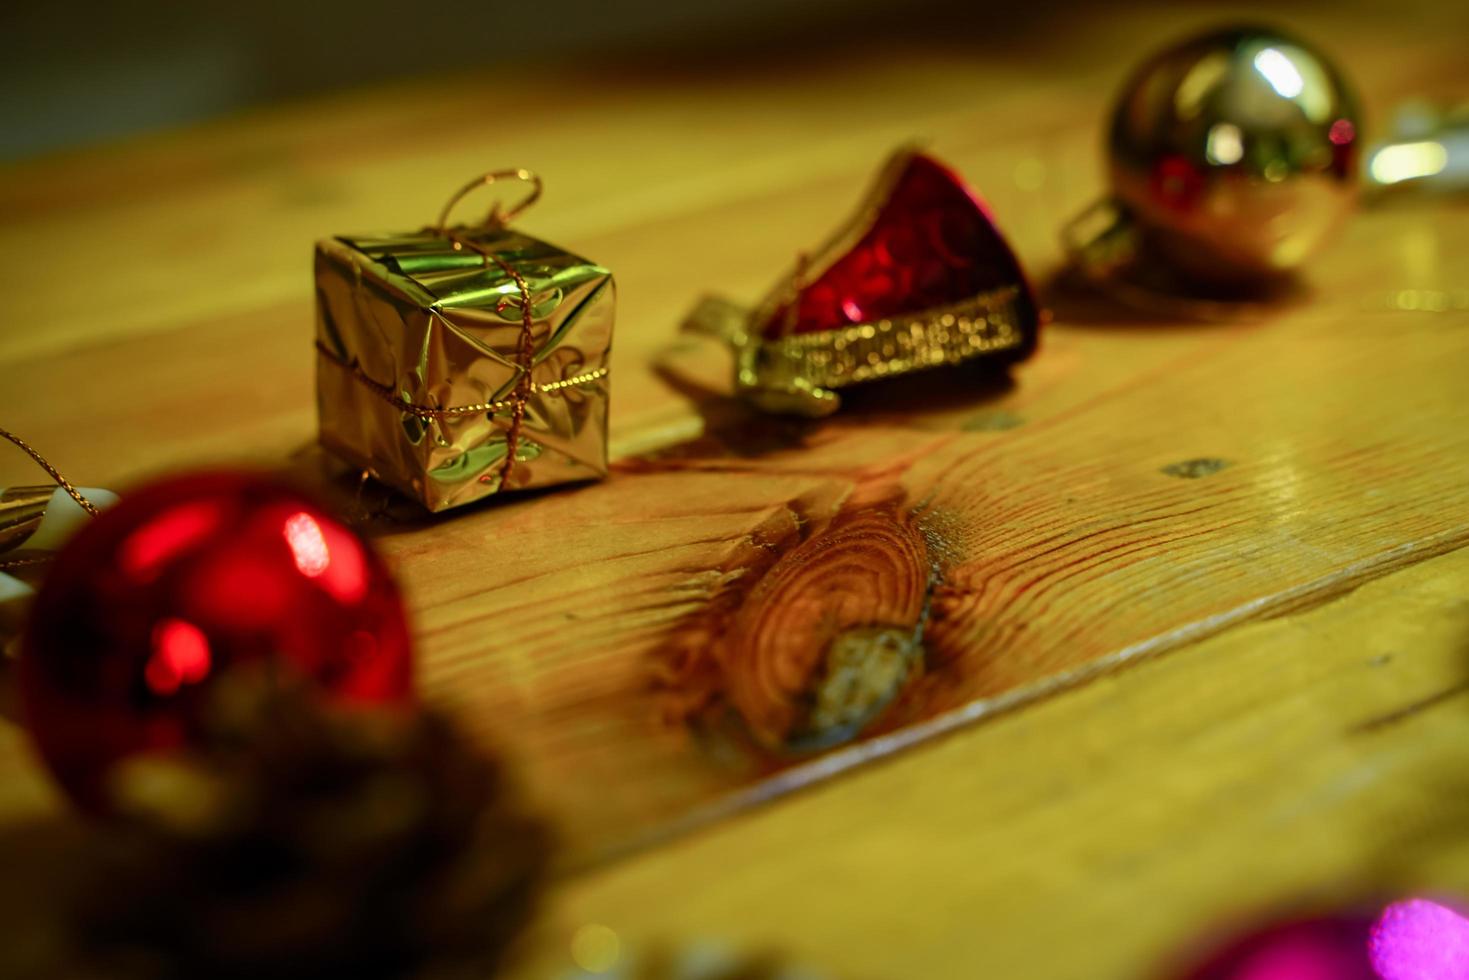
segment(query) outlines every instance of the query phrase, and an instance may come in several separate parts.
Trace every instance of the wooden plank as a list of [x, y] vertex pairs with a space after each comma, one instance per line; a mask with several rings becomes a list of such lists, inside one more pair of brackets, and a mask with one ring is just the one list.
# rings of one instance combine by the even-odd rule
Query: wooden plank
[[[1225, 327], [1162, 323], [1053, 291], [1058, 317], [1041, 355], [1007, 385], [960, 373], [859, 397], [845, 414], [820, 426], [761, 421], [700, 387], [669, 385], [654, 366], [670, 362], [702, 384], [723, 369], [712, 351], [670, 345], [678, 316], [709, 286], [750, 297], [841, 215], [890, 143], [925, 130], [985, 191], [1035, 269], [1054, 267], [1056, 225], [1098, 191], [1093, 147], [1104, 94], [1122, 71], [1114, 52], [1146, 47], [1186, 21], [1136, 10], [1099, 19], [1092, 34], [1040, 39], [1024, 57], [981, 59], [958, 49], [858, 61], [837, 53], [777, 78], [758, 66], [671, 87], [646, 80], [588, 90], [585, 77], [538, 79], [536, 93], [480, 77], [331, 102], [10, 173], [0, 223], [1, 416], [83, 481], [120, 484], [150, 471], [238, 459], [313, 474], [306, 246], [316, 236], [366, 225], [415, 226], [467, 170], [533, 155], [555, 189], [533, 227], [618, 269], [624, 300], [614, 365], [614, 439], [623, 461], [608, 484], [380, 531], [404, 580], [420, 627], [425, 685], [515, 750], [582, 862], [1069, 683], [1098, 670], [1322, 597], [1464, 543], [1466, 315], [1394, 312], [1400, 292], [1460, 288], [1468, 252], [1461, 205], [1371, 212], [1312, 270], [1313, 300], [1258, 323]], [[784, 739], [817, 673], [814, 642], [783, 652], [752, 613], [813, 602], [822, 615], [799, 620], [822, 641], [847, 627], [926, 625], [927, 667], [861, 745], [803, 768], [730, 736], [718, 706], [741, 707], [767, 742]], [[1462, 78], [1456, 34], [1365, 22], [1348, 9], [1316, 30], [1368, 81], [1371, 103]], [[798, 568], [853, 525], [885, 518], [902, 529], [896, 601], [876, 623], [860, 582], [825, 591]], [[465, 117], [492, 116], [515, 90], [539, 109], [521, 131], [465, 129]], [[1200, 457], [1229, 464], [1192, 480], [1165, 470]], [[766, 654], [781, 658], [775, 688], [756, 682]], [[9, 481], [35, 479], [19, 460], [5, 462]], [[938, 577], [915, 591], [911, 579], [927, 562]], [[685, 138], [691, 124], [714, 119], [706, 140]], [[863, 126], [831, 106], [862, 102]]]
[[[1469, 541], [1469, 410], [1455, 394], [1469, 359], [1469, 336], [1432, 317], [1397, 314], [1353, 330], [1332, 319], [1301, 316], [1258, 328], [1192, 331], [1129, 356], [1137, 339], [1106, 332], [1057, 332], [1045, 358], [998, 400], [957, 399], [948, 416], [872, 413], [787, 435], [794, 443], [751, 458], [692, 451], [628, 465], [604, 486], [387, 538], [383, 545], [410, 576], [430, 687], [526, 752], [528, 769], [579, 848], [598, 853], [743, 788], [758, 797], [1141, 655], [1168, 649], [1242, 621], [1307, 603]], [[802, 646], [796, 663], [778, 660], [769, 635], [747, 635], [738, 617], [782, 565], [853, 520], [885, 511], [920, 528], [938, 576], [928, 613], [926, 667], [862, 746], [767, 783], [757, 780], [798, 760], [750, 752], [712, 735], [712, 746], [659, 719], [711, 693], [729, 695], [758, 730], [763, 721], [738, 690], [753, 675], [786, 673], [781, 691], [798, 702], [820, 675], [820, 642]], [[877, 618], [871, 597], [837, 583], [819, 601], [831, 638], [846, 626], [916, 624]], [[1026, 422], [1004, 431], [966, 431], [954, 421], [1000, 410]], [[1168, 465], [1200, 457], [1222, 459], [1220, 471], [1193, 480], [1165, 472]], [[1040, 380], [1047, 368], [1070, 375], [1052, 389]], [[498, 559], [519, 555], [507, 575]], [[1103, 365], [1129, 365], [1111, 379]]]
[[1469, 551], [1461, 550], [1382, 578], [1323, 606], [1246, 626], [858, 772], [566, 885], [548, 910], [521, 977], [553, 976], [569, 965], [568, 943], [578, 927], [597, 922], [616, 931], [626, 949], [693, 939], [784, 950], [831, 976], [1104, 980], [1171, 976], [1167, 967], [1193, 948], [1279, 914], [1416, 894], [1469, 895], [1469, 798], [1464, 793], [1463, 753], [1469, 738]]

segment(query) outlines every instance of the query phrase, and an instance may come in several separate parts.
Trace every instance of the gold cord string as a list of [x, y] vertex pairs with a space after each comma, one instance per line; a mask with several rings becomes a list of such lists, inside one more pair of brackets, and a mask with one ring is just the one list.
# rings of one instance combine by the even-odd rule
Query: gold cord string
[[467, 248], [480, 254], [487, 264], [493, 262], [514, 280], [520, 294], [521, 308], [521, 329], [518, 341], [516, 363], [521, 373], [511, 394], [511, 420], [506, 432], [506, 458], [501, 472], [499, 488], [507, 488], [513, 470], [528, 400], [532, 390], [531, 372], [534, 352], [532, 295], [528, 284], [520, 273], [497, 255], [450, 229], [441, 229], [457, 250]]
[[51, 555], [36, 556], [0, 560], [0, 571], [8, 571], [12, 569], [49, 564], [53, 560]]
[[[404, 413], [422, 419], [450, 419], [475, 414], [500, 412], [513, 406], [513, 398], [446, 408], [431, 408], [404, 401], [391, 386], [380, 383], [370, 378], [357, 366], [340, 357], [319, 341], [315, 347], [323, 357], [352, 373], [353, 378], [373, 393]], [[600, 380], [608, 375], [608, 368], [602, 367], [556, 381], [530, 384], [530, 393], [551, 393]]]
[[531, 184], [531, 191], [525, 198], [507, 211], [500, 210], [497, 203], [483, 223], [488, 226], [504, 226], [535, 203], [541, 195], [544, 183], [536, 173], [524, 168], [485, 172], [471, 180], [454, 193], [442, 208], [434, 228], [442, 232], [447, 229], [448, 218], [455, 205], [469, 194], [478, 189], [498, 182], [512, 179]]
[[521, 306], [521, 329], [517, 346], [516, 363], [521, 372], [510, 398], [511, 420], [506, 432], [506, 458], [501, 472], [499, 488], [507, 487], [514, 468], [528, 400], [535, 387], [531, 379], [534, 351], [532, 298], [528, 283], [520, 273], [497, 255], [448, 227], [448, 219], [456, 204], [473, 191], [500, 181], [513, 179], [531, 184], [531, 191], [526, 198], [505, 212], [495, 205], [484, 222], [485, 227], [503, 227], [538, 200], [544, 186], [539, 176], [525, 167], [484, 173], [467, 183], [452, 195], [442, 208], [435, 229], [450, 240], [456, 251], [468, 249], [479, 254], [487, 265], [493, 263], [513, 279], [520, 294]]
[[0, 435], [14, 444], [27, 454], [88, 514], [95, 517], [100, 513], [99, 509], [59, 473], [57, 469], [36, 450], [18, 436], [0, 427]]

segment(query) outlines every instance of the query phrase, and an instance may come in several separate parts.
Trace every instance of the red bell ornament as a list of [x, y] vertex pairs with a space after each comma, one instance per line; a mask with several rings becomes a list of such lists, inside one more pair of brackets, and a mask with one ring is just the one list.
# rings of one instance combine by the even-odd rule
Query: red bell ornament
[[55, 558], [31, 612], [19, 670], [24, 716], [39, 752], [65, 789], [86, 808], [105, 809], [105, 779], [112, 765], [130, 755], [188, 745], [198, 730], [199, 713], [211, 681], [228, 667], [256, 663], [343, 702], [389, 704], [411, 701], [413, 688], [409, 632], [401, 597], [383, 562], [352, 529], [293, 490], [257, 476], [220, 472], [167, 479], [136, 490], [82, 529]]
[[685, 322], [684, 329], [721, 338], [735, 352], [735, 390], [762, 410], [819, 418], [838, 409], [842, 388], [924, 370], [981, 360], [1002, 368], [1026, 358], [1035, 350], [1042, 314], [1019, 262], [983, 202], [952, 169], [930, 155], [906, 147], [892, 155], [854, 217], [817, 252], [802, 255], [792, 273], [779, 281], [762, 303], [750, 310], [718, 298], [705, 298]]

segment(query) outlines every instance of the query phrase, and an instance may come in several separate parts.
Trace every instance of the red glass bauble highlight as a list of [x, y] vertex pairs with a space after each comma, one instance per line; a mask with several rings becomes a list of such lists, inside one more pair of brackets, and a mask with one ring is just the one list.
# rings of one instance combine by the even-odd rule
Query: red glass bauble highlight
[[412, 698], [412, 669], [406, 616], [398, 590], [382, 561], [355, 532], [320, 507], [276, 482], [238, 473], [210, 473], [163, 480], [132, 492], [81, 530], [56, 558], [32, 609], [19, 668], [25, 719], [42, 757], [67, 791], [88, 809], [103, 807], [105, 775], [114, 763], [131, 754], [186, 746], [198, 731], [198, 713], [211, 680], [231, 666], [258, 663], [348, 703], [402, 703]]

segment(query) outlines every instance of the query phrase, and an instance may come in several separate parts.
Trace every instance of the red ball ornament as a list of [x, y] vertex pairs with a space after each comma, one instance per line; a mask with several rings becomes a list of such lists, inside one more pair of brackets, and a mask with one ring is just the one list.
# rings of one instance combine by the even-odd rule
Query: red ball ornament
[[104, 778], [113, 764], [130, 754], [186, 746], [197, 731], [199, 710], [210, 681], [231, 665], [262, 662], [314, 685], [331, 698], [360, 703], [402, 703], [413, 697], [409, 633], [400, 595], [384, 564], [358, 535], [339, 520], [286, 486], [253, 475], [208, 473], [163, 480], [135, 491], [83, 528], [57, 557], [32, 608], [19, 669], [24, 715], [39, 752], [65, 789], [87, 809], [104, 807]]

